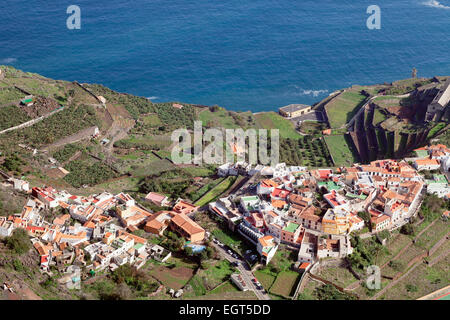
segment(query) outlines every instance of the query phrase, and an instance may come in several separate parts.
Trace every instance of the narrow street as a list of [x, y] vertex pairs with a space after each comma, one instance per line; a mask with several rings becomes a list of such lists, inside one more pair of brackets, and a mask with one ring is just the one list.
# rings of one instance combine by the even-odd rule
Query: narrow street
[[215, 248], [216, 248], [220, 255], [229, 261], [230, 263], [237, 262], [239, 263], [237, 268], [240, 272], [243, 279], [247, 285], [251, 290], [255, 292], [255, 294], [259, 300], [270, 300], [270, 297], [264, 289], [260, 290], [256, 287], [256, 284], [251, 280], [255, 278], [247, 262], [240, 258], [235, 258], [227, 252], [224, 248], [213, 242], [212, 243]]

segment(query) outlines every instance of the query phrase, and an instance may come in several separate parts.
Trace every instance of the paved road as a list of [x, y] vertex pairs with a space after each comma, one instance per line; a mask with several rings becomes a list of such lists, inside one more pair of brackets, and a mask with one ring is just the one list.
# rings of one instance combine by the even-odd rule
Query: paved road
[[255, 294], [259, 300], [270, 300], [270, 297], [264, 289], [260, 290], [258, 289], [252, 279], [255, 278], [247, 262], [240, 258], [235, 258], [229, 254], [225, 249], [218, 245], [212, 242], [213, 246], [216, 248], [220, 255], [229, 261], [230, 263], [237, 262], [239, 263], [238, 268], [244, 281], [251, 290], [255, 292]]

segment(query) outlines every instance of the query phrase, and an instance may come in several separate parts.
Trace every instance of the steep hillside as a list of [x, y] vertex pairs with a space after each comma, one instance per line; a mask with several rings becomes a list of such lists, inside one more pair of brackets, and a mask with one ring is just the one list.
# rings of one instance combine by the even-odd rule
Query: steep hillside
[[[425, 116], [428, 106], [436, 95], [446, 79], [445, 77], [436, 77], [431, 79], [408, 79], [388, 84], [365, 87], [356, 86], [343, 90], [332, 98], [327, 98], [325, 102], [318, 104], [317, 108], [322, 109], [326, 114], [332, 135], [344, 135], [349, 149], [362, 163], [384, 158], [399, 158], [407, 154], [416, 148], [425, 144], [444, 131], [446, 123], [425, 122]], [[337, 152], [329, 145], [332, 156], [338, 156]]]

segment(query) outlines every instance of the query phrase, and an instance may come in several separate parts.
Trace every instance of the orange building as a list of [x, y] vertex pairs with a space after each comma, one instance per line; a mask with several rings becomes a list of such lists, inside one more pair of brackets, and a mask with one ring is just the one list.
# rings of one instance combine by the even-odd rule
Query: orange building
[[171, 221], [169, 225], [172, 230], [178, 233], [182, 236], [188, 240], [192, 242], [198, 242], [203, 240], [205, 235], [205, 230], [192, 220], [183, 213], [181, 213], [174, 216]]

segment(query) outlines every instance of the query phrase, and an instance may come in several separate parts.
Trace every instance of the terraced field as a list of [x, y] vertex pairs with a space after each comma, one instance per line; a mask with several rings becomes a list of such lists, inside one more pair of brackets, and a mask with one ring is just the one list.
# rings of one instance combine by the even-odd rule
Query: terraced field
[[348, 122], [359, 109], [367, 98], [363, 95], [360, 88], [352, 88], [347, 91], [340, 94], [330, 101], [325, 107], [327, 115], [331, 128], [340, 128]]

